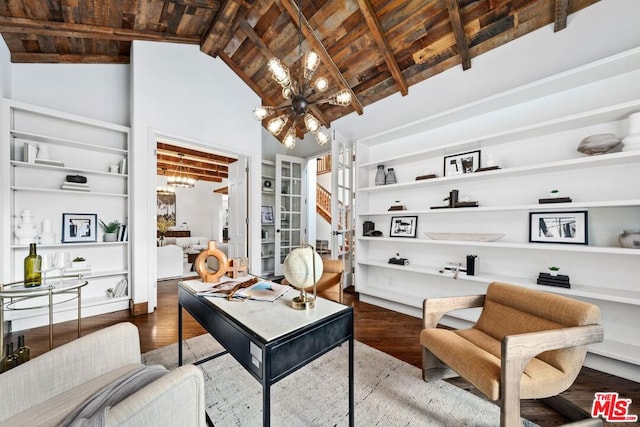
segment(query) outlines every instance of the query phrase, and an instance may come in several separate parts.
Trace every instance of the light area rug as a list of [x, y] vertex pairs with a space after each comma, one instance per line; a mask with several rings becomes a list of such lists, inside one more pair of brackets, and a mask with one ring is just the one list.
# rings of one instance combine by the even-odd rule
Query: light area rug
[[[354, 346], [355, 410], [355, 426], [467, 426], [480, 427], [499, 426], [499, 407], [444, 381], [423, 382], [420, 369], [356, 341]], [[271, 425], [278, 426], [348, 426], [348, 344], [345, 343], [271, 386]], [[205, 376], [206, 410], [215, 426], [262, 426], [262, 386], [228, 354], [199, 365]], [[222, 351], [222, 347], [209, 334], [186, 340], [183, 350], [183, 363], [192, 363]], [[161, 364], [170, 369], [177, 367], [177, 343], [143, 354], [145, 364]], [[536, 426], [524, 419], [525, 426]]]

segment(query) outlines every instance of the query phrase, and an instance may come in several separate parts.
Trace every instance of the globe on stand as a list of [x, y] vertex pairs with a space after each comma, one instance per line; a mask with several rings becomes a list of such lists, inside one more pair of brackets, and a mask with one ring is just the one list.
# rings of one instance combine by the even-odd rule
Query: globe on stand
[[[300, 295], [292, 299], [292, 306], [295, 309], [307, 309], [315, 307], [316, 293], [316, 283], [322, 275], [323, 271], [323, 263], [320, 256], [311, 245], [304, 245], [293, 250], [287, 255], [283, 264], [283, 272], [286, 279], [291, 285], [300, 290]], [[313, 295], [309, 295], [305, 289], [313, 286]]]

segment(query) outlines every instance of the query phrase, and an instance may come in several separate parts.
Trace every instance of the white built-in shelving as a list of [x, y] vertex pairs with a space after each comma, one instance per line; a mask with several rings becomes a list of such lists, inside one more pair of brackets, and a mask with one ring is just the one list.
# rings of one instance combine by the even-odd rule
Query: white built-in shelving
[[[11, 100], [4, 98], [2, 108], [2, 185], [0, 189], [2, 200], [1, 246], [0, 251], [3, 266], [1, 280], [5, 282], [20, 280], [23, 274], [23, 260], [28, 252], [28, 245], [19, 243], [14, 233], [24, 210], [30, 210], [40, 233], [43, 220], [48, 219], [56, 236], [53, 244], [37, 244], [37, 250], [40, 255], [68, 252], [71, 259], [82, 256], [90, 266], [85, 270], [78, 270], [89, 283], [82, 291], [82, 316], [104, 313], [129, 308], [130, 291], [123, 297], [113, 298], [108, 295], [107, 290], [115, 287], [122, 280], [130, 281], [130, 251], [128, 241], [105, 242], [100, 228], [96, 226], [96, 241], [73, 243], [62, 243], [62, 213], [97, 214], [97, 219], [108, 223], [115, 220], [128, 225], [130, 206], [130, 187], [128, 170], [130, 129], [128, 127]], [[5, 313], [5, 319], [13, 322], [12, 328], [16, 330], [48, 323], [47, 315], [37, 310], [23, 310]], [[25, 157], [24, 143], [34, 144], [41, 148], [46, 147], [50, 161], [39, 163]], [[75, 191], [61, 188], [68, 175], [81, 175], [87, 178], [88, 189]], [[54, 322], [63, 321], [73, 317], [75, 302], [54, 305]]]
[[[616, 88], [624, 79], [633, 81], [631, 69], [623, 70], [632, 57], [633, 70], [640, 69], [640, 50], [574, 70], [578, 83], [571, 84], [571, 72], [463, 106], [411, 125], [357, 142], [356, 245], [355, 284], [362, 300], [420, 316], [424, 298], [484, 293], [489, 283], [499, 281], [585, 300], [601, 306], [606, 342], [589, 347], [590, 354], [598, 356], [590, 365], [640, 382], [640, 337], [635, 326], [640, 320], [640, 249], [621, 248], [616, 237], [625, 229], [640, 229], [640, 170], [640, 150], [621, 150], [606, 154], [589, 156], [575, 150], [585, 136], [602, 133], [613, 133], [621, 138], [626, 135], [629, 114], [640, 111], [640, 90], [628, 88], [625, 93]], [[531, 214], [537, 212], [557, 212], [581, 211], [587, 214], [585, 244], [541, 243], [531, 238]], [[480, 150], [481, 166], [500, 166], [495, 169], [449, 176], [444, 174], [444, 157], [476, 150]], [[556, 265], [572, 280], [570, 288], [537, 285], [537, 276], [551, 265]], [[390, 219], [395, 216], [417, 217], [416, 237], [390, 237]], [[498, 233], [504, 236], [494, 241], [433, 240], [426, 233]], [[465, 267], [466, 255], [477, 255], [479, 272], [475, 275], [455, 274], [444, 268], [452, 263]], [[477, 207], [447, 208], [445, 199], [453, 189], [466, 199], [479, 202]], [[378, 165], [394, 168], [398, 183], [374, 186]], [[476, 320], [478, 311], [461, 310], [452, 313], [443, 320], [453, 325]], [[559, 189], [562, 196], [570, 197], [572, 202], [540, 204], [537, 199], [549, 198], [551, 189]], [[365, 221], [374, 223], [381, 236], [362, 236], [362, 227]], [[578, 95], [593, 102], [583, 109], [571, 102]], [[409, 260], [409, 265], [389, 264], [388, 259], [398, 255]], [[435, 178], [415, 180], [418, 175], [436, 174]], [[406, 210], [389, 210], [392, 205], [404, 205]], [[517, 123], [512, 126], [513, 108], [517, 109]], [[527, 122], [527, 113], [536, 118]]]

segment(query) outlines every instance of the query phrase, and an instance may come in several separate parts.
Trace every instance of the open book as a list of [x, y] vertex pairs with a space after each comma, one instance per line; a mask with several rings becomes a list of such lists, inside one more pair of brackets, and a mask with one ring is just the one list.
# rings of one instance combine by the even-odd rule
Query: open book
[[225, 297], [228, 299], [242, 299], [246, 298], [255, 300], [270, 301], [275, 300], [291, 289], [289, 286], [283, 285], [260, 278], [248, 276], [241, 279], [233, 279], [223, 276], [219, 282], [213, 283], [204, 283], [200, 280], [192, 280], [184, 281], [183, 284], [193, 290], [198, 295], [204, 296]]

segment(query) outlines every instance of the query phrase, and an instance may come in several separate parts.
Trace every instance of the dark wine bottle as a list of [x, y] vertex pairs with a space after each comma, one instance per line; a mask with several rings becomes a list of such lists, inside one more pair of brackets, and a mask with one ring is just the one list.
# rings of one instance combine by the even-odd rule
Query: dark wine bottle
[[18, 335], [18, 348], [14, 354], [17, 356], [17, 364], [21, 364], [30, 360], [30, 348], [25, 346], [25, 339], [24, 335]]
[[18, 357], [14, 354], [13, 349], [13, 342], [7, 342], [5, 346], [5, 355], [0, 361], [0, 372], [4, 372], [9, 370], [18, 365]]
[[24, 260], [24, 287], [35, 287], [41, 285], [41, 256], [36, 253], [36, 243], [31, 243], [29, 247], [29, 254]]

